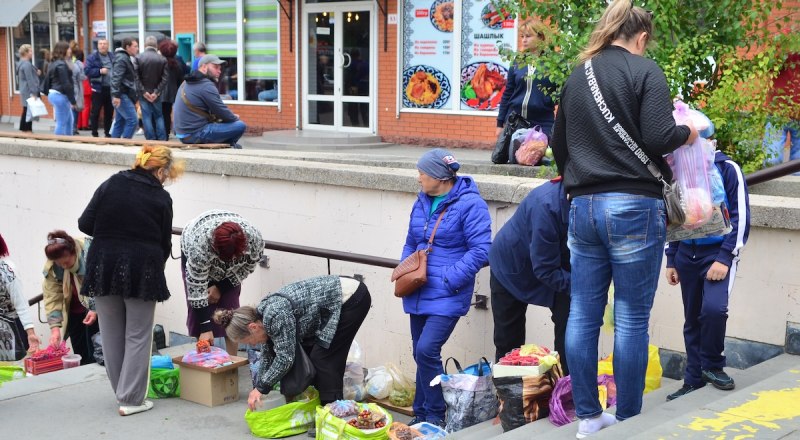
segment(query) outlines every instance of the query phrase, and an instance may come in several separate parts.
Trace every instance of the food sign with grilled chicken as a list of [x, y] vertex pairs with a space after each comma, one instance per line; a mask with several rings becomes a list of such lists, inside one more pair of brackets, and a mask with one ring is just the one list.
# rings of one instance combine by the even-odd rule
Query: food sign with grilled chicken
[[491, 111], [498, 109], [506, 83], [506, 79], [508, 63], [500, 57], [499, 46], [504, 46], [514, 49], [516, 45], [516, 31], [514, 25], [515, 21], [508, 11], [498, 6], [491, 0], [463, 0], [462, 5], [463, 12], [462, 27], [465, 40], [460, 46], [465, 49], [461, 57], [460, 108], [464, 110]]

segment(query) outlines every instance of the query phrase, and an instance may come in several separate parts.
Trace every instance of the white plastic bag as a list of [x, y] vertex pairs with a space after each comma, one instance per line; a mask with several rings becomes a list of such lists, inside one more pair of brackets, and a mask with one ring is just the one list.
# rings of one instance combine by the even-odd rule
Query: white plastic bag
[[393, 387], [393, 378], [383, 365], [379, 367], [371, 368], [368, 371], [366, 388], [366, 392], [373, 397], [380, 400], [388, 397]]
[[48, 112], [43, 100], [31, 97], [26, 100], [28, 111], [29, 121], [36, 117], [43, 116], [47, 116]]
[[351, 400], [362, 401], [366, 396], [364, 381], [363, 356], [363, 352], [357, 342], [353, 341], [349, 351], [344, 375], [343, 392], [345, 400]]

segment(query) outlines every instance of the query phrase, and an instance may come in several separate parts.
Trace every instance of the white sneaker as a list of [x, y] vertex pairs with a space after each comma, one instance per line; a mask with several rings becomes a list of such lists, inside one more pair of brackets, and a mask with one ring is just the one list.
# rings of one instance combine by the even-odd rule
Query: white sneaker
[[143, 135], [144, 133], [143, 128], [139, 128], [136, 132], [135, 134], [138, 135]]
[[119, 406], [119, 416], [126, 416], [147, 411], [153, 408], [153, 401], [145, 400], [142, 405], [136, 406]]
[[579, 424], [578, 431], [576, 435], [576, 439], [582, 439], [596, 433], [601, 430], [617, 423], [617, 419], [613, 414], [603, 413], [600, 416], [589, 419], [582, 419]]

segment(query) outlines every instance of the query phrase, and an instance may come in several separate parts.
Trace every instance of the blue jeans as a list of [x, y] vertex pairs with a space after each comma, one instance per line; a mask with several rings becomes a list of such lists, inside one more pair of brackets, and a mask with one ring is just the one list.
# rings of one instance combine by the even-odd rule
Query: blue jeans
[[414, 413], [416, 417], [431, 422], [442, 422], [445, 417], [446, 405], [442, 393], [441, 384], [431, 388], [430, 382], [437, 376], [443, 373], [443, 369], [441, 357], [441, 349], [444, 344], [448, 340], [458, 321], [459, 317], [451, 317], [428, 315], [418, 315], [410, 314], [410, 324], [412, 339], [412, 352], [417, 366], [416, 379], [416, 392], [413, 404]]
[[166, 140], [167, 137], [163, 115], [162, 103], [162, 99], [160, 96], [157, 100], [151, 103], [145, 99], [140, 99], [140, 107], [142, 116], [145, 138], [149, 140]]
[[650, 197], [620, 193], [601, 193], [576, 197], [571, 201], [568, 244], [571, 254], [571, 304], [566, 333], [566, 349], [569, 362], [576, 413], [580, 419], [595, 417], [602, 413], [597, 388], [598, 338], [612, 278], [614, 282], [614, 311], [615, 327], [613, 367], [617, 390], [617, 419], [624, 420], [640, 413], [648, 356], [648, 323], [660, 272], [666, 232], [666, 214], [663, 200]]
[[126, 95], [121, 95], [120, 100], [120, 104], [115, 108], [114, 125], [111, 134], [111, 138], [132, 138], [137, 127], [138, 119], [135, 106], [132, 100]]
[[54, 110], [54, 116], [56, 120], [56, 124], [54, 134], [59, 135], [65, 135], [72, 136], [74, 122], [72, 108], [68, 98], [64, 94], [58, 93], [50, 93], [48, 97], [50, 102], [53, 106]]
[[229, 143], [233, 148], [241, 148], [237, 143], [246, 130], [246, 124], [239, 120], [233, 122], [213, 123], [209, 123], [200, 130], [194, 133], [186, 134], [178, 134], [178, 136], [183, 143], [190, 144]]
[[[765, 133], [763, 144], [768, 155], [764, 165], [776, 165], [784, 162], [784, 153], [787, 136], [790, 136], [790, 160], [800, 159], [800, 134], [798, 128], [800, 125], [800, 121], [792, 121], [781, 127], [775, 126], [770, 122], [766, 122]], [[800, 175], [800, 173], [795, 173], [795, 175]]]

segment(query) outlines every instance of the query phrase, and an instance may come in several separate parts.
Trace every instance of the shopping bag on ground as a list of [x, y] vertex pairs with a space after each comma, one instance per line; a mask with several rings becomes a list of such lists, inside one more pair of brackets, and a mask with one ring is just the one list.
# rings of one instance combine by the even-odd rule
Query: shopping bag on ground
[[[478, 363], [463, 370], [457, 360], [451, 357], [445, 362], [445, 373], [434, 378], [430, 385], [435, 386], [441, 384], [443, 396], [447, 406], [445, 429], [450, 433], [455, 432], [491, 419], [497, 415], [499, 404], [492, 380], [491, 371], [488, 361], [484, 358]], [[452, 359], [458, 372], [453, 374], [448, 374], [448, 366]]]
[[558, 362], [550, 370], [543, 374], [535, 376], [520, 376], [494, 377], [493, 381], [500, 402], [499, 417], [504, 432], [515, 429], [524, 425], [549, 416], [549, 403], [555, 383], [563, 376]]
[[388, 439], [388, 433], [390, 426], [393, 422], [391, 414], [378, 405], [370, 403], [371, 404], [360, 404], [360, 411], [368, 410], [371, 414], [375, 414], [383, 416], [382, 427], [373, 429], [365, 429], [363, 430], [349, 424], [347, 420], [338, 417], [332, 414], [330, 408], [326, 407], [318, 407], [316, 410], [316, 440], [358, 440], [363, 439], [367, 440], [372, 439], [381, 440]]
[[147, 397], [157, 399], [161, 398], [180, 397], [180, 378], [179, 367], [173, 368], [151, 368], [150, 373], [150, 384], [149, 382]]
[[298, 435], [308, 431], [314, 424], [315, 411], [320, 404], [319, 394], [314, 388], [310, 388], [307, 392], [303, 394], [301, 399], [266, 411], [252, 411], [248, 408], [245, 414], [245, 419], [253, 435], [262, 438], [280, 438]]
[[[562, 426], [570, 423], [576, 420], [576, 415], [572, 392], [571, 379], [569, 375], [558, 380], [553, 390], [550, 402], [550, 410], [549, 419], [555, 426]], [[616, 387], [613, 376], [605, 374], [600, 374], [597, 379], [600, 402], [603, 409], [616, 405]]]
[[[645, 379], [645, 387], [644, 394], [648, 393], [656, 389], [660, 388], [663, 371], [660, 361], [659, 348], [651, 343], [648, 347], [648, 361]], [[598, 362], [598, 375], [608, 374], [613, 376], [613, 353]]]
[[413, 403], [416, 388], [413, 380], [408, 377], [393, 363], [387, 363], [385, 368], [392, 378], [392, 390], [390, 391], [388, 399], [391, 404], [401, 407], [410, 407]]

